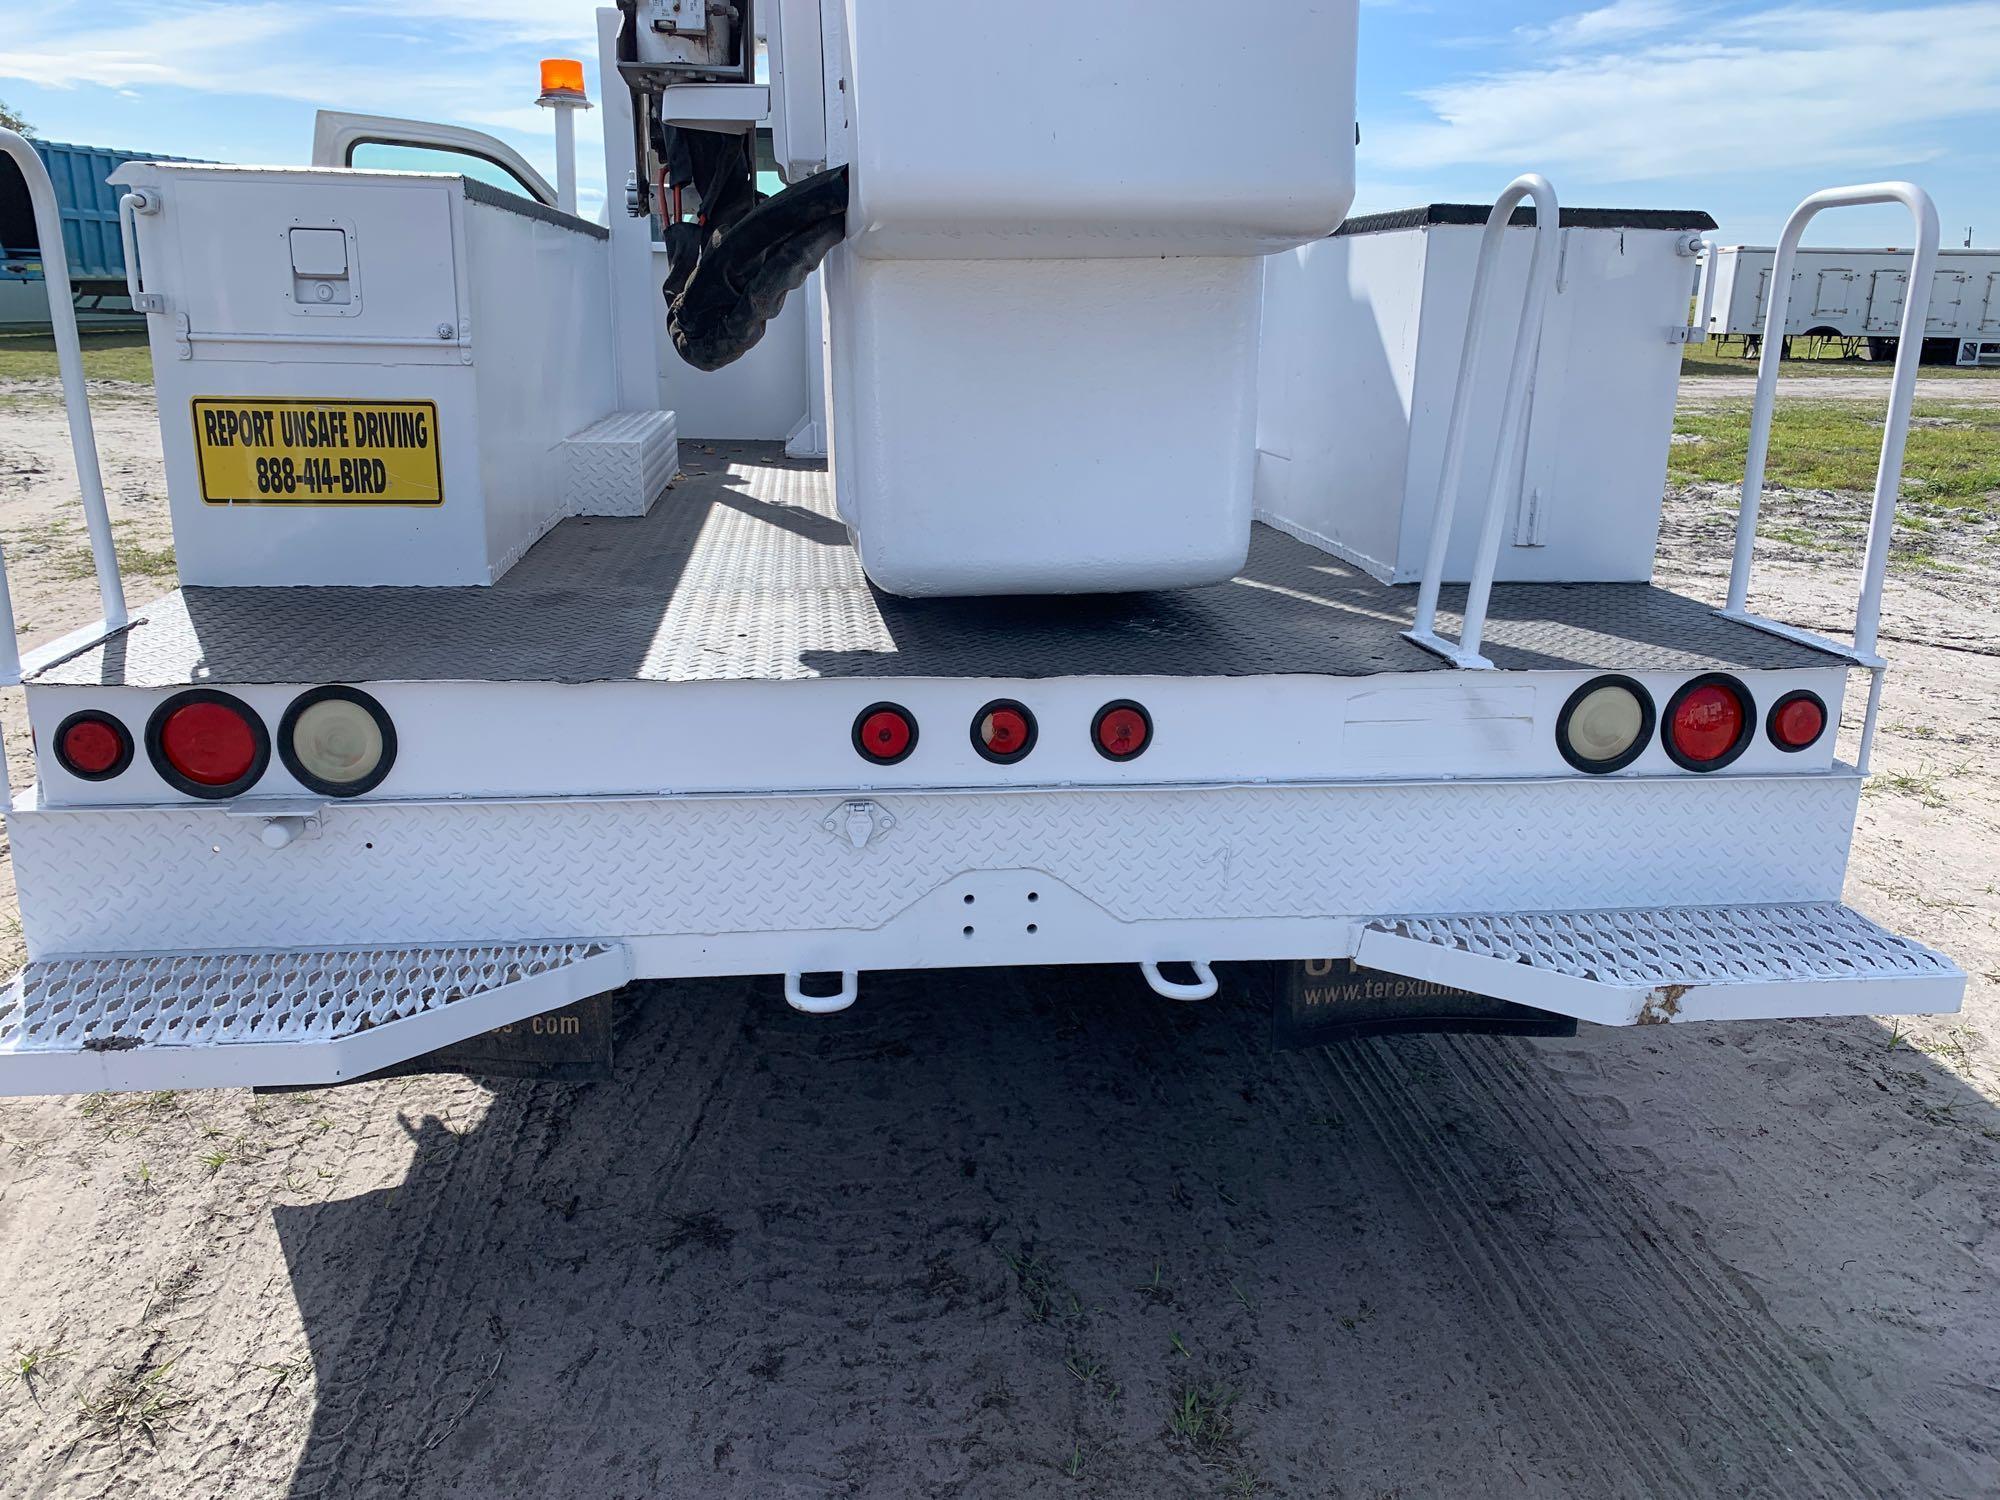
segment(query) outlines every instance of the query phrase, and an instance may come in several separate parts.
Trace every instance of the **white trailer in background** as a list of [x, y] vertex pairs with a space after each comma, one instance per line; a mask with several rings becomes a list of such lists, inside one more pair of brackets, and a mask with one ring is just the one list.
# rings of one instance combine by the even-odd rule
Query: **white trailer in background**
[[[1798, 251], [1785, 330], [1787, 339], [1801, 336], [1843, 339], [1875, 360], [1895, 358], [1909, 289], [1910, 251], [1896, 248], [1806, 248]], [[1945, 249], [1938, 252], [1924, 329], [1923, 352], [1926, 363], [1954, 363], [1963, 367], [2000, 367], [2000, 249]], [[1751, 353], [1764, 330], [1775, 251], [1772, 247], [1713, 246], [1704, 254], [1696, 322], [1712, 338], [1745, 337]]]
[[[126, 611], [72, 325], [57, 325], [105, 619], [21, 657], [0, 629], [0, 680], [23, 684], [37, 775], [6, 813], [29, 964], [0, 995], [0, 1093], [348, 1081], [642, 978], [772, 974], [802, 1012], [845, 1009], [869, 970], [1121, 962], [1175, 1001], [1214, 995], [1230, 962], [1385, 971], [1572, 1026], [1954, 1010], [1966, 978], [1953, 962], [1844, 906], [1842, 885], [1882, 682], [1874, 625], [1917, 360], [1899, 359], [1852, 643], [1796, 632], [1746, 608], [1772, 360], [1753, 433], [1748, 507], [1726, 611], [1645, 583], [1670, 397], [1674, 231], [1561, 225], [1554, 189], [1537, 176], [1510, 184], [1479, 234], [1346, 236], [1384, 264], [1259, 308], [1267, 254], [1329, 245], [1350, 191], [1356, 5], [1180, 0], [1107, 0], [1046, 47], [1011, 14], [916, 0], [770, 0], [772, 85], [757, 84], [745, 6], [635, 0], [601, 21], [634, 96], [631, 219], [610, 232], [556, 209], [525, 175], [512, 202], [455, 174], [131, 165], [122, 207], [153, 347], [183, 588]], [[831, 466], [759, 443], [680, 443], [659, 397], [648, 211], [693, 131], [720, 198], [772, 106], [787, 191], [715, 226], [671, 212], [666, 236], [704, 257], [670, 304], [675, 350], [714, 365], [772, 335], [772, 297], [823, 255]], [[1264, 426], [1314, 479], [1253, 523], [1257, 364], [1310, 373], [1325, 350], [1365, 359], [1369, 323], [1421, 346], [1306, 392]], [[1522, 464], [1574, 454], [1602, 505], [1548, 509], [1540, 572], [1501, 550]], [[1395, 428], [1355, 484], [1307, 439], [1349, 401]], [[1570, 376], [1594, 317], [1619, 330], [1603, 353], [1633, 367], [1618, 411], [1590, 407]], [[1891, 184], [1807, 203], [1904, 201], [1919, 221], [1921, 285], [1936, 250], [1936, 216], [1919, 190]], [[1357, 568], [1329, 549], [1371, 508], [1389, 540]], [[1434, 479], [1410, 466], [1424, 405], [1446, 414]], [[1609, 479], [1599, 423], [1624, 435], [1641, 473]], [[1869, 675], [1859, 743], [1840, 743], [1852, 671]], [[1529, 431], [1556, 395], [1577, 418], [1541, 449]], [[1072, 593], [996, 599], [1053, 580]], [[1532, 195], [1534, 232], [1507, 228]]]

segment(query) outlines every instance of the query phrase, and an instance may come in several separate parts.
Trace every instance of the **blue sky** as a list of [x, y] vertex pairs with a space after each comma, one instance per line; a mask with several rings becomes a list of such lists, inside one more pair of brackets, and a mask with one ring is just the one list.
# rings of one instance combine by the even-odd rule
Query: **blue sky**
[[[1723, 240], [1769, 242], [1788, 209], [1809, 190], [1836, 183], [1908, 175], [1937, 197], [1950, 245], [1975, 226], [1979, 244], [2000, 244], [2000, 0], [1852, 0], [1848, 3], [1624, 0], [1593, 6], [1537, 0], [1362, 0], [1360, 212], [1445, 199], [1488, 200], [1518, 169], [1544, 170], [1570, 204], [1706, 208], [1723, 223]], [[251, 163], [302, 161], [317, 104], [426, 117], [491, 129], [546, 167], [552, 154], [547, 115], [533, 107], [536, 59], [553, 52], [584, 57], [596, 91], [593, 0], [0, 0], [0, 95], [51, 138]], [[1822, 218], [1815, 241], [1887, 244], [1907, 237], [1892, 211], [1871, 209]], [[603, 179], [594, 112], [580, 130], [582, 194], [588, 212], [602, 199]]]

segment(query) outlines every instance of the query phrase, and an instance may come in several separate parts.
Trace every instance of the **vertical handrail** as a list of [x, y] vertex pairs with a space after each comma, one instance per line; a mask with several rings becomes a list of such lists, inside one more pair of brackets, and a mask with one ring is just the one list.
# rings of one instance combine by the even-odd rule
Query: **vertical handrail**
[[[1529, 173], [1516, 178], [1499, 197], [1486, 223], [1478, 253], [1465, 338], [1447, 432], [1444, 462], [1414, 624], [1404, 637], [1466, 669], [1490, 669], [1493, 664], [1480, 654], [1511, 478], [1525, 430], [1531, 369], [1538, 352], [1541, 327], [1558, 268], [1560, 212], [1554, 189], [1542, 175]], [[1436, 614], [1457, 500], [1462, 483], [1470, 404], [1482, 347], [1485, 304], [1513, 209], [1531, 197], [1536, 211], [1535, 242], [1509, 376], [1484, 518], [1457, 645], [1436, 636]]]
[[1856, 609], [1853, 650], [1856, 657], [1873, 658], [1878, 639], [1881, 596], [1901, 477], [1940, 236], [1939, 218], [1931, 197], [1921, 188], [1907, 182], [1885, 182], [1823, 190], [1806, 198], [1788, 219], [1776, 253], [1766, 311], [1758, 378], [1725, 616], [1759, 623], [1747, 611], [1747, 599], [1778, 379], [1796, 254], [1809, 221], [1826, 208], [1901, 203], [1911, 211], [1917, 233], [1874, 492], [1861, 587]]
[[[1856, 771], [1865, 776], [1870, 770], [1886, 665], [1877, 652], [1883, 588], [1933, 281], [1941, 234], [1935, 203], [1923, 189], [1911, 183], [1893, 181], [1827, 189], [1803, 199], [1786, 224], [1773, 262], [1727, 601], [1721, 615], [1766, 631], [1844, 652], [1872, 674], [1856, 760]], [[1851, 648], [1749, 613], [1747, 601], [1790, 298], [1795, 257], [1808, 223], [1826, 208], [1901, 203], [1912, 213], [1916, 235], [1874, 491]]]
[[[40, 156], [20, 133], [0, 126], [0, 150], [15, 161], [25, 181], [33, 208], [57, 353], [86, 524], [97, 575], [105, 625], [112, 630], [123, 628], [129, 621], [108, 514], [86, 386], [58, 204], [51, 179]], [[9, 641], [15, 639], [10, 605], [5, 624]], [[15, 646], [16, 680], [18, 680], [18, 650]]]

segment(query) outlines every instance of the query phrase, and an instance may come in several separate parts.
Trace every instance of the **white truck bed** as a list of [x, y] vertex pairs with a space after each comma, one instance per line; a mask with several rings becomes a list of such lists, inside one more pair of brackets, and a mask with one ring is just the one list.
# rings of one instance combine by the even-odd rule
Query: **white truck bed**
[[[0, 1092], [342, 1081], [638, 978], [780, 973], [801, 1009], [851, 1003], [863, 971], [1044, 964], [1344, 959], [1608, 1024], [1955, 1009], [1965, 976], [1945, 958], [1878, 929], [1840, 903], [1862, 777], [1837, 758], [1832, 731], [1804, 753], [1781, 753], [1763, 733], [1762, 708], [1810, 690], [1839, 721], [1847, 658], [1719, 617], [1701, 602], [1644, 584], [1501, 585], [1485, 644], [1499, 671], [1460, 672], [1404, 640], [1416, 590], [1385, 585], [1295, 539], [1261, 527], [1245, 571], [1212, 589], [1089, 598], [901, 601], [870, 589], [831, 505], [825, 473], [764, 447], [690, 444], [691, 473], [644, 518], [566, 520], [493, 588], [185, 589], [137, 612], [130, 630], [34, 669], [25, 685], [39, 745], [86, 707], [136, 725], [190, 687], [228, 690], [268, 725], [317, 684], [363, 688], [392, 716], [400, 749], [389, 780], [353, 799], [310, 795], [276, 767], [227, 801], [194, 801], [161, 782], [144, 757], [107, 783], [67, 778], [49, 761], [8, 817], [31, 964], [0, 997]], [[1558, 711], [1606, 674], [1639, 687], [1655, 704], [1715, 673], [1755, 700], [1757, 741], [1713, 774], [1674, 764], [1659, 739], [1616, 774], [1583, 774], [1557, 754]], [[849, 737], [870, 705], [893, 699], [923, 726], [918, 752], [897, 764], [868, 764]], [[967, 731], [1001, 698], [1039, 717], [1034, 752], [1005, 766], [975, 756]], [[1092, 712], [1120, 699], [1144, 702], [1158, 742], [1123, 764], [1096, 751]], [[832, 996], [802, 989], [813, 974], [838, 976]]]
[[[137, 611], [130, 631], [32, 673], [32, 685], [148, 687], [309, 682], [779, 682], [818, 678], [1248, 677], [1273, 674], [1347, 677], [1451, 671], [1448, 663], [1401, 638], [1412, 619], [1416, 588], [1385, 586], [1357, 568], [1260, 524], [1246, 568], [1231, 582], [1206, 588], [1096, 597], [904, 600], [871, 589], [835, 510], [824, 466], [785, 458], [778, 444], [701, 444], [683, 444], [692, 471], [643, 519], [576, 518], [561, 523], [497, 584], [486, 588], [185, 588]], [[1701, 602], [1644, 584], [1532, 584], [1496, 588], [1486, 643], [1502, 670], [1735, 671], [1827, 667], [1837, 658], [1719, 617]], [[1453, 630], [1462, 589], [1446, 589], [1444, 628]]]

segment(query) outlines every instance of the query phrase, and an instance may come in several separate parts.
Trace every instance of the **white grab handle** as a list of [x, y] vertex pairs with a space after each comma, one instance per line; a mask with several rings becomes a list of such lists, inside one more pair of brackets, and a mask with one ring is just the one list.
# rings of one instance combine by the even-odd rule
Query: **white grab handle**
[[1141, 971], [1150, 987], [1162, 997], [1182, 1002], [1197, 1002], [1212, 998], [1219, 991], [1219, 982], [1208, 963], [1195, 961], [1188, 964], [1198, 978], [1195, 984], [1180, 984], [1166, 979], [1155, 962], [1141, 963]]
[[1938, 214], [1931, 197], [1921, 188], [1909, 182], [1883, 182], [1823, 190], [1806, 198], [1791, 215], [1782, 234], [1772, 269], [1728, 597], [1724, 614], [1745, 617], [1756, 532], [1797, 251], [1810, 220], [1827, 208], [1900, 203], [1912, 214], [1916, 236], [1874, 492], [1860, 594], [1857, 603], [1852, 650], [1862, 659], [1875, 656], [1883, 585], [1933, 281], [1941, 234]]
[[[1539, 174], [1528, 173], [1510, 183], [1489, 214], [1479, 248], [1438, 493], [1414, 623], [1404, 637], [1466, 669], [1491, 669], [1480, 650], [1504, 521], [1505, 504], [1526, 430], [1531, 367], [1539, 351], [1542, 325], [1559, 266], [1560, 208], [1552, 185]], [[1463, 471], [1472, 394], [1480, 361], [1485, 307], [1505, 234], [1517, 205], [1530, 197], [1536, 206], [1536, 234], [1505, 397], [1484, 517], [1457, 644], [1437, 637], [1434, 622]]]
[[803, 973], [787, 973], [784, 977], [784, 992], [787, 1003], [794, 1009], [808, 1015], [828, 1015], [837, 1013], [851, 1007], [858, 997], [858, 973], [854, 971], [841, 971], [842, 985], [840, 991], [830, 996], [811, 996], [804, 993], [802, 986]]
[[136, 215], [157, 213], [160, 205], [157, 197], [142, 189], [133, 189], [121, 196], [119, 206], [120, 235], [129, 297], [135, 311], [148, 312], [163, 310], [157, 305], [161, 299], [148, 296], [143, 290], [136, 226]]

